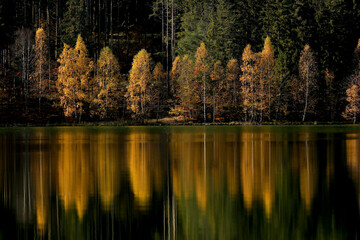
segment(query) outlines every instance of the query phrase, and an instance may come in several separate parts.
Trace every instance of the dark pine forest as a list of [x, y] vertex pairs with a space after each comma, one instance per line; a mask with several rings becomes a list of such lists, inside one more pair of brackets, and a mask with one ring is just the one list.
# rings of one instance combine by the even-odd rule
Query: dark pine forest
[[262, 123], [275, 121], [286, 122], [316, 121], [325, 122], [357, 122], [360, 108], [360, 7], [356, 0], [270, 0], [266, 1], [254, 0], [235, 1], [231, 0], [0, 0], [0, 123], [48, 123], [134, 120], [165, 119], [172, 121], [225, 122], [233, 121]]

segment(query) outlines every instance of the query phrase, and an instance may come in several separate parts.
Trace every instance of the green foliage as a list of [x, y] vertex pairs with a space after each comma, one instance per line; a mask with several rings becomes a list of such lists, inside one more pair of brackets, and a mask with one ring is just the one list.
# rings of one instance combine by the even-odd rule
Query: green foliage
[[232, 29], [235, 22], [235, 16], [232, 10], [231, 11], [232, 5], [228, 0], [221, 0], [210, 2], [205, 1], [201, 2], [190, 0], [186, 0], [183, 7], [184, 12], [181, 19], [181, 30], [179, 34], [179, 39], [177, 47], [178, 54], [183, 55], [187, 54], [192, 56], [202, 41], [207, 47], [212, 60], [212, 65], [218, 60], [226, 62], [233, 56], [233, 49], [234, 37], [232, 33]]
[[64, 18], [61, 24], [62, 29], [63, 33], [61, 36], [61, 40], [62, 42], [70, 45], [74, 45], [76, 43], [77, 37], [80, 33], [86, 40], [89, 33], [90, 33], [86, 27], [85, 22], [85, 12], [82, 6], [81, 5], [81, 1], [79, 0], [70, 0], [66, 2], [67, 8], [67, 10], [64, 15]]

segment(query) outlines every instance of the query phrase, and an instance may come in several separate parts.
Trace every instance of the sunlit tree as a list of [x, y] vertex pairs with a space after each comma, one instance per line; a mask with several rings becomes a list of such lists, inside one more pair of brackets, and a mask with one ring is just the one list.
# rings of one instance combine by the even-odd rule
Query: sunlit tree
[[359, 115], [360, 107], [360, 101], [359, 88], [357, 84], [353, 84], [349, 86], [349, 87], [346, 91], [347, 98], [346, 99], [348, 103], [345, 110], [343, 114], [343, 117], [350, 120], [351, 119], [355, 125], [357, 118], [358, 113]]
[[255, 54], [251, 51], [251, 46], [250, 44], [246, 46], [242, 55], [242, 64], [241, 66], [242, 74], [240, 77], [241, 87], [241, 91], [243, 106], [243, 110], [245, 117], [245, 121], [247, 121], [249, 116], [251, 121], [255, 121], [255, 114], [256, 92], [255, 94], [256, 68], [255, 63], [256, 59]]
[[102, 119], [106, 119], [110, 113], [116, 111], [119, 100], [120, 77], [120, 67], [118, 62], [116, 58], [109, 47], [106, 47], [101, 50], [99, 59], [97, 63], [97, 74], [96, 79], [97, 95], [94, 101], [96, 106], [96, 114], [100, 116]]
[[150, 83], [152, 78], [151, 69], [151, 58], [149, 53], [143, 48], [138, 54], [134, 56], [131, 71], [130, 69], [129, 83], [127, 87], [127, 98], [129, 105], [129, 107], [133, 113], [135, 118], [139, 118], [143, 121], [146, 113], [147, 113], [149, 104], [151, 99], [150, 87]]
[[224, 99], [223, 100], [227, 101], [228, 108], [230, 108], [232, 112], [238, 113], [237, 109], [239, 109], [240, 101], [240, 95], [239, 97], [240, 91], [240, 83], [239, 79], [240, 69], [238, 62], [236, 59], [231, 59], [228, 63], [226, 67], [226, 74], [225, 78], [226, 84], [226, 91], [224, 95]]
[[259, 90], [259, 102], [260, 118], [262, 122], [263, 117], [267, 116], [270, 121], [271, 119], [271, 106], [274, 99], [274, 91], [272, 88], [277, 86], [274, 86], [274, 73], [275, 67], [274, 52], [269, 36], [265, 40], [264, 47], [262, 51], [259, 55], [258, 63], [258, 67], [257, 71], [259, 76], [260, 89]]
[[166, 97], [166, 81], [165, 83], [166, 78], [166, 74], [164, 71], [162, 64], [160, 62], [158, 63], [157, 63], [153, 71], [153, 77], [151, 85], [151, 91], [152, 95], [151, 100], [152, 105], [156, 106], [156, 111], [155, 109], [157, 121], [158, 120], [160, 111], [160, 107], [161, 103], [163, 103]]
[[177, 56], [173, 62], [172, 67], [170, 74], [171, 82], [171, 92], [175, 97], [177, 93], [177, 91], [179, 86], [178, 85], [178, 80], [180, 76], [181, 72], [181, 65], [182, 65], [181, 61], [181, 57], [179, 56]]
[[317, 69], [317, 64], [313, 53], [309, 45], [306, 45], [301, 53], [299, 64], [299, 75], [300, 79], [303, 81], [305, 87], [304, 88], [304, 94], [305, 104], [303, 114], [302, 121], [305, 121], [306, 115], [306, 114], [309, 110], [309, 107], [312, 108], [314, 107], [314, 99], [315, 101], [314, 91], [317, 87], [316, 83]]
[[207, 80], [209, 73], [209, 56], [206, 48], [204, 43], [201, 43], [199, 47], [196, 52], [195, 57], [194, 76], [198, 81], [200, 86], [200, 82], [202, 86], [202, 91], [199, 91], [199, 95], [200, 95], [202, 99], [203, 109], [203, 114], [204, 122], [206, 122], [206, 112], [207, 94], [208, 88], [207, 84]]
[[181, 69], [179, 77], [177, 83], [178, 88], [176, 91], [176, 95], [178, 99], [178, 105], [176, 105], [174, 111], [185, 116], [187, 115], [191, 118], [193, 118], [197, 109], [197, 104], [200, 100], [200, 96], [197, 94], [195, 89], [198, 87], [197, 81], [195, 79], [193, 75], [193, 71], [194, 65], [192, 61], [188, 55], [185, 55], [181, 61]]
[[84, 41], [79, 34], [75, 49], [64, 43], [64, 49], [58, 60], [59, 64], [57, 87], [60, 97], [60, 102], [64, 110], [65, 116], [70, 117], [74, 114], [75, 120], [80, 122], [84, 103], [89, 100], [89, 95], [87, 92], [89, 83], [91, 79], [91, 72], [93, 69], [93, 62], [88, 56], [87, 50]]
[[223, 90], [225, 89], [223, 84], [224, 76], [224, 69], [220, 61], [217, 61], [214, 65], [213, 70], [210, 75], [211, 95], [211, 102], [213, 111], [212, 115], [213, 117], [212, 121], [215, 122], [215, 117], [216, 119], [217, 113], [218, 115], [225, 104], [225, 102], [223, 97], [224, 95], [224, 91]]
[[47, 74], [46, 66], [48, 66], [48, 50], [47, 39], [46, 34], [43, 28], [38, 28], [36, 32], [34, 48], [35, 56], [35, 68], [34, 77], [36, 80], [35, 86], [38, 98], [39, 106], [39, 114], [41, 111], [41, 100], [45, 86], [45, 81]]

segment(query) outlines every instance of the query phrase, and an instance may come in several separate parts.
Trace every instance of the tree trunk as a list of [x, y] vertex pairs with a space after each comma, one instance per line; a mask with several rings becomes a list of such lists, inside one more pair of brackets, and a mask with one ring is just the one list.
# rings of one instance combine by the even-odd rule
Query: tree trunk
[[113, 0], [111, 0], [110, 3], [110, 47], [113, 51], [112, 46], [113, 48]]
[[305, 104], [303, 116], [302, 120], [303, 122], [305, 121], [306, 113], [308, 105], [308, 101], [309, 89], [309, 69], [307, 69], [307, 73], [306, 86], [305, 101]]
[[204, 86], [203, 91], [203, 106], [204, 118], [204, 122], [206, 122], [206, 81], [205, 70], [205, 66], [202, 67], [204, 67], [203, 74], [203, 83], [204, 81], [203, 86]]

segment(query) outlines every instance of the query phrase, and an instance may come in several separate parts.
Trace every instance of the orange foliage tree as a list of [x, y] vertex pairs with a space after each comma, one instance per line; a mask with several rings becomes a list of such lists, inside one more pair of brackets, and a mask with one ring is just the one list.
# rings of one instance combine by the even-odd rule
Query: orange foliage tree
[[153, 71], [153, 76], [151, 86], [152, 100], [151, 98], [152, 105], [156, 105], [156, 117], [158, 121], [159, 116], [161, 103], [165, 101], [166, 97], [166, 74], [164, 71], [162, 64], [160, 62], [158, 63], [157, 63]]
[[236, 59], [230, 59], [226, 67], [226, 73], [224, 86], [226, 87], [226, 91], [225, 91], [223, 96], [223, 100], [226, 101], [226, 107], [236, 114], [238, 114], [239, 104], [240, 106], [240, 100], [239, 102], [240, 96], [239, 97], [240, 92], [239, 89], [241, 88], [239, 79], [240, 69], [238, 62]]
[[313, 53], [309, 45], [306, 45], [301, 53], [299, 64], [299, 76], [302, 81], [304, 85], [304, 109], [303, 114], [302, 121], [305, 121], [306, 115], [306, 114], [309, 110], [310, 109], [314, 108], [315, 103], [314, 92], [315, 91], [317, 86], [316, 83], [316, 78], [318, 73], [317, 70], [317, 64]]
[[223, 67], [220, 61], [217, 61], [214, 65], [213, 70], [210, 75], [211, 83], [211, 101], [213, 112], [212, 117], [212, 121], [215, 122], [216, 115], [221, 112], [221, 111], [225, 104], [225, 102], [223, 97], [224, 93], [223, 88], [224, 90], [224, 78], [225, 72]]
[[255, 113], [256, 95], [256, 91], [255, 87], [256, 81], [256, 68], [255, 61], [256, 63], [256, 58], [255, 54], [251, 51], [251, 46], [250, 44], [246, 46], [242, 55], [242, 61], [243, 61], [241, 66], [242, 74], [240, 77], [241, 87], [241, 94], [243, 98], [243, 112], [245, 116], [245, 121], [247, 121], [249, 115], [250, 120], [253, 121], [255, 120]]
[[180, 113], [183, 113], [185, 117], [187, 112], [190, 119], [194, 117], [195, 113], [193, 112], [197, 110], [197, 103], [200, 99], [200, 97], [195, 91], [198, 86], [197, 82], [194, 77], [193, 74], [194, 65], [192, 61], [187, 54], [181, 59], [181, 73], [178, 80], [177, 85], [178, 85], [177, 96], [179, 99], [179, 104], [178, 108]]
[[94, 66], [93, 61], [89, 58], [86, 46], [81, 36], [79, 35], [74, 49], [64, 43], [64, 49], [58, 60], [60, 64], [58, 72], [58, 77], [57, 86], [61, 104], [64, 109], [65, 116], [69, 117], [74, 114], [75, 120], [80, 122], [84, 103], [89, 101], [88, 87], [89, 83], [91, 80], [91, 73]]
[[345, 110], [343, 114], [343, 117], [350, 120], [351, 119], [352, 119], [354, 124], [356, 123], [357, 116], [359, 113], [360, 107], [359, 109], [360, 101], [359, 103], [360, 98], [359, 93], [359, 86], [358, 88], [357, 84], [352, 84], [346, 91], [347, 97], [346, 99], [348, 103]]
[[130, 69], [129, 83], [127, 87], [127, 98], [129, 105], [129, 107], [133, 113], [135, 118], [140, 118], [143, 122], [145, 115], [149, 109], [149, 104], [151, 100], [150, 85], [152, 77], [151, 70], [151, 64], [152, 60], [149, 53], [143, 48], [138, 54], [134, 56], [131, 71]]
[[[206, 121], [206, 110], [207, 96], [208, 88], [207, 84], [206, 84], [209, 73], [209, 56], [206, 48], [204, 43], [201, 43], [199, 47], [196, 52], [195, 56], [194, 77], [196, 78], [199, 85], [196, 89], [200, 91], [197, 92], [202, 99], [203, 109], [203, 118], [205, 123]], [[200, 85], [202, 85], [202, 89], [201, 89]]]
[[48, 51], [46, 34], [43, 28], [38, 28], [36, 32], [34, 48], [35, 56], [35, 67], [34, 78], [36, 79], [35, 88], [37, 93], [39, 105], [39, 114], [41, 111], [41, 100], [45, 86], [45, 81], [47, 73], [46, 68], [48, 64]]
[[274, 51], [271, 43], [270, 36], [265, 39], [264, 47], [262, 51], [259, 55], [259, 60], [257, 64], [257, 70], [259, 77], [259, 81], [260, 87], [258, 95], [259, 95], [259, 102], [260, 118], [261, 122], [265, 116], [271, 121], [271, 106], [274, 99], [274, 91], [272, 87], [275, 85], [274, 78], [274, 67], [275, 69]]
[[120, 83], [120, 67], [118, 62], [116, 58], [109, 47], [106, 47], [101, 50], [99, 60], [98, 58], [97, 65], [96, 88], [97, 89], [95, 98], [94, 102], [95, 106], [95, 114], [100, 116], [101, 119], [106, 119], [110, 113], [115, 112], [117, 108], [120, 98], [119, 89], [121, 88]]

